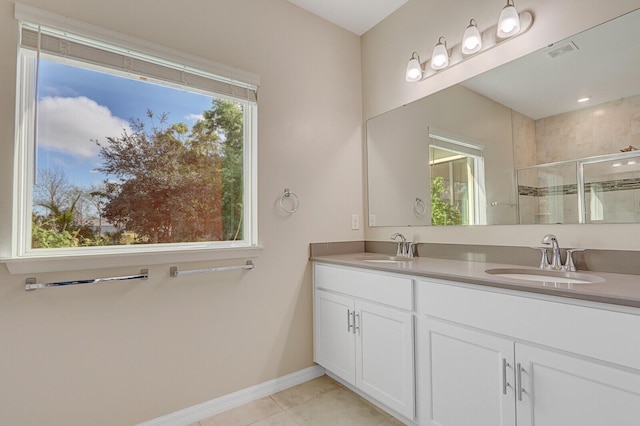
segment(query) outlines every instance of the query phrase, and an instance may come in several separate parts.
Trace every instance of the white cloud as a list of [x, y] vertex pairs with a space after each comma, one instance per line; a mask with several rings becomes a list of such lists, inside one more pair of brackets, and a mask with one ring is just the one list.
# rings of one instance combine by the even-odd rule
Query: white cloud
[[203, 114], [202, 113], [200, 114], [189, 114], [185, 117], [187, 121], [192, 122], [196, 122], [200, 120], [203, 120], [204, 118]]
[[38, 114], [39, 128], [39, 145], [45, 148], [71, 155], [77, 158], [86, 159], [98, 157], [99, 148], [93, 141], [105, 142], [107, 137], [118, 137], [123, 133], [123, 129], [130, 130], [128, 122], [112, 115], [109, 109], [86, 97], [45, 97], [40, 101]]

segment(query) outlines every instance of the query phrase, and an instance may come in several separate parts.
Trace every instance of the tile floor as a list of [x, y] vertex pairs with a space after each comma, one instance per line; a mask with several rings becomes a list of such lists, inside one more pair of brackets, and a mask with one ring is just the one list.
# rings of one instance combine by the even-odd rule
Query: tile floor
[[200, 421], [189, 426], [335, 426], [402, 426], [403, 424], [325, 375], [280, 392]]

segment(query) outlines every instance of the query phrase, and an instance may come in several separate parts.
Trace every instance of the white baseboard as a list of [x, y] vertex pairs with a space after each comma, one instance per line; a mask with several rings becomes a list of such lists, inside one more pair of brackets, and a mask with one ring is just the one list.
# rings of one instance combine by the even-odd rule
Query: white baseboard
[[317, 365], [312, 367], [277, 378], [200, 404], [151, 420], [139, 424], [136, 426], [184, 426], [212, 416], [228, 410], [281, 391], [321, 376], [325, 374], [325, 369]]

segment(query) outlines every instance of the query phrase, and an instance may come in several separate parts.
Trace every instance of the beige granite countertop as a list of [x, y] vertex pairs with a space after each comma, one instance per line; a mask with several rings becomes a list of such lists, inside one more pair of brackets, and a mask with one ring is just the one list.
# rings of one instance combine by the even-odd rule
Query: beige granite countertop
[[365, 260], [380, 259], [388, 256], [376, 253], [361, 253], [356, 253], [310, 257], [313, 261], [353, 267], [365, 268], [371, 270], [405, 274], [413, 276], [456, 281], [466, 283], [500, 288], [610, 304], [640, 308], [640, 276], [623, 274], [586, 271], [578, 271], [579, 274], [586, 274], [601, 278], [604, 282], [583, 284], [547, 283], [501, 277], [502, 276], [488, 274], [484, 270], [499, 268], [523, 268], [536, 270], [535, 266], [520, 266], [503, 264], [419, 257], [407, 262], [381, 263], [369, 262]]

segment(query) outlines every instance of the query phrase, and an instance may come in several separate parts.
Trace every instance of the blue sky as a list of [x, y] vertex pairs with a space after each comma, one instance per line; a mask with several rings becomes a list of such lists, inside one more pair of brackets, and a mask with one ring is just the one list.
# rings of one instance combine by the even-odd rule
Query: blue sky
[[159, 117], [162, 113], [168, 113], [168, 124], [183, 122], [190, 126], [211, 104], [212, 97], [135, 80], [42, 60], [40, 64], [38, 126], [38, 169], [61, 167], [73, 183], [87, 186], [104, 180], [105, 176], [90, 171], [100, 166], [97, 148], [92, 139], [106, 141], [107, 136], [116, 137], [120, 136], [131, 118], [146, 119], [146, 113], [149, 108]]

